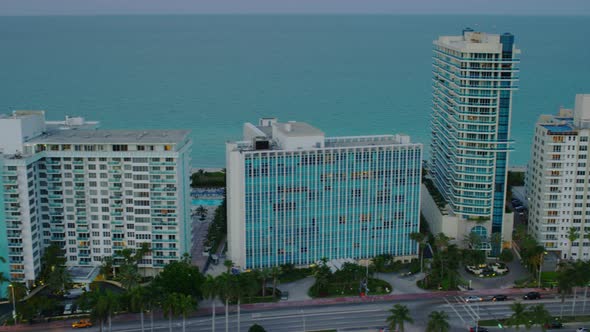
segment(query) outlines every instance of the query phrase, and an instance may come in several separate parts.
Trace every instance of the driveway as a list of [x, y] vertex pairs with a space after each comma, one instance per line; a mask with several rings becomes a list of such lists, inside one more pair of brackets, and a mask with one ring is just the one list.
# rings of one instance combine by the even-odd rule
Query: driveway
[[315, 282], [315, 277], [307, 277], [293, 282], [281, 284], [276, 287], [282, 292], [286, 291], [290, 293], [287, 301], [294, 301], [307, 300], [312, 298], [308, 296], [308, 291]]
[[375, 273], [373, 278], [377, 278], [386, 281], [392, 285], [393, 291], [389, 294], [411, 294], [422, 293], [427, 292], [416, 285], [417, 281], [424, 278], [424, 274], [420, 273], [414, 275], [402, 277], [400, 273], [394, 272], [396, 273]]
[[489, 278], [480, 278], [465, 271], [464, 266], [459, 269], [462, 278], [467, 281], [471, 280], [471, 286], [474, 290], [485, 289], [501, 289], [513, 287], [516, 280], [525, 278], [529, 276], [529, 272], [524, 269], [514, 254], [515, 258], [511, 263], [507, 264], [509, 271], [505, 276]]

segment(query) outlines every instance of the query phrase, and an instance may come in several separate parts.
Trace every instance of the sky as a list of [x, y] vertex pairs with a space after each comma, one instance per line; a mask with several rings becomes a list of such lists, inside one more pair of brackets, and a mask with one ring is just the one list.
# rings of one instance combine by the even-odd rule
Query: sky
[[497, 14], [520, 15], [590, 15], [590, 0], [0, 0], [0, 16], [13, 15], [90, 15], [113, 14], [181, 14], [204, 13], [229, 13], [233, 14], [248, 13], [331, 13], [340, 14], [363, 13], [392, 14]]

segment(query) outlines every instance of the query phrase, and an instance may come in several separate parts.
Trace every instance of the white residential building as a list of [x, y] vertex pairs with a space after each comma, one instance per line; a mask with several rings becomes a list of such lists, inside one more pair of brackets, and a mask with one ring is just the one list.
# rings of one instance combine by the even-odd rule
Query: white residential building
[[[590, 132], [590, 94], [577, 94], [574, 110], [561, 109], [557, 115], [542, 115], [537, 122], [526, 179], [526, 192], [529, 210], [529, 220], [528, 229], [547, 250], [557, 252], [562, 259], [590, 259], [590, 167], [588, 159], [588, 143]], [[579, 238], [571, 244], [568, 237], [571, 228], [575, 229]]]
[[191, 141], [187, 130], [97, 130], [98, 122], [85, 122], [83, 118], [68, 118], [60, 122], [46, 121], [44, 111], [16, 111], [11, 115], [0, 115], [0, 256], [6, 258], [6, 263], [0, 262], [0, 268], [12, 281], [32, 283], [39, 274], [43, 249], [53, 242], [59, 244], [65, 251], [68, 267], [95, 267], [100, 265], [103, 257], [114, 255], [123, 248], [137, 248], [147, 242], [153, 250], [139, 264], [146, 273], [152, 273], [189, 252], [191, 247], [190, 200], [190, 159]]

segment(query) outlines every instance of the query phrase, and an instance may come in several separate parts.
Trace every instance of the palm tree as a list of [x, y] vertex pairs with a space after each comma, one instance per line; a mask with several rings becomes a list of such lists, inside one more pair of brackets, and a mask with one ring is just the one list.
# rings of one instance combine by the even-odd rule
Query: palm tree
[[575, 283], [575, 275], [573, 269], [570, 264], [566, 263], [562, 263], [559, 267], [556, 279], [557, 280], [558, 292], [561, 296], [561, 307], [560, 318], [563, 318], [563, 309], [566, 296], [572, 293], [573, 288]]
[[552, 318], [551, 314], [545, 308], [543, 304], [539, 304], [534, 306], [530, 308], [529, 313], [531, 319], [533, 323], [534, 324], [538, 324], [544, 332], [546, 330], [545, 325], [546, 324], [550, 322]]
[[145, 331], [144, 326], [144, 317], [145, 305], [147, 298], [147, 293], [145, 288], [139, 287], [135, 287], [129, 291], [130, 299], [130, 304], [131, 310], [140, 312], [141, 331], [143, 332]]
[[526, 306], [519, 302], [516, 302], [509, 306], [513, 312], [513, 313], [508, 319], [508, 326], [514, 326], [518, 331], [519, 329], [521, 324], [527, 324], [529, 320], [528, 317], [526, 310]]
[[226, 332], [230, 331], [229, 330], [229, 300], [235, 296], [236, 291], [236, 287], [235, 276], [231, 275], [228, 273], [224, 273], [219, 276], [219, 284], [220, 288], [219, 289], [221, 297], [225, 300], [225, 318]]
[[568, 231], [568, 233], [567, 237], [569, 241], [568, 255], [568, 259], [571, 260], [572, 260], [572, 252], [573, 242], [574, 242], [580, 238], [580, 236], [579, 234], [574, 227], [570, 227]]
[[196, 213], [199, 215], [201, 220], [204, 220], [208, 212], [206, 208], [205, 207], [201, 205], [196, 209]]
[[107, 256], [102, 259], [102, 263], [100, 267], [100, 272], [98, 272], [102, 275], [104, 279], [109, 279], [114, 278], [115, 274], [115, 268], [113, 264], [113, 257], [111, 256]]
[[185, 332], [186, 330], [186, 318], [190, 312], [191, 312], [196, 309], [196, 305], [194, 299], [189, 295], [178, 294], [177, 297], [177, 313], [178, 313], [183, 316], [182, 317], [182, 331]]
[[421, 267], [420, 271], [422, 274], [423, 270], [423, 266], [424, 248], [426, 244], [425, 240], [426, 236], [422, 233], [418, 232], [414, 232], [410, 234], [410, 239], [411, 239], [417, 242], [419, 246], [420, 256], [420, 267]]
[[71, 277], [69, 272], [65, 266], [52, 266], [51, 269], [52, 272], [48, 275], [47, 280], [46, 279], [48, 289], [53, 293], [65, 293], [66, 289], [66, 285], [72, 283]]
[[263, 268], [262, 270], [261, 268], [259, 275], [261, 279], [262, 297], [266, 296], [266, 282], [270, 277], [272, 272], [271, 269], [267, 268]]
[[153, 332], [154, 328], [154, 312], [159, 302], [162, 292], [158, 289], [152, 283], [145, 287], [144, 288], [146, 295], [144, 305], [146, 310], [149, 310], [150, 314], [150, 330]]
[[215, 332], [215, 326], [216, 304], [216, 300], [219, 294], [219, 282], [216, 278], [211, 275], [207, 275], [206, 279], [202, 286], [203, 297], [212, 300], [212, 332]]
[[118, 277], [117, 275], [117, 280], [121, 283], [122, 287], [128, 290], [133, 288], [139, 284], [141, 280], [141, 277], [138, 271], [137, 267], [130, 264], [125, 264], [120, 267]]
[[104, 328], [104, 321], [108, 319], [109, 331], [112, 331], [112, 324], [111, 317], [117, 309], [119, 304], [119, 299], [117, 295], [107, 290], [108, 291], [96, 291], [85, 293], [79, 301], [79, 305], [84, 309], [89, 309], [92, 318], [100, 323], [100, 331], [102, 332]]
[[446, 332], [450, 331], [449, 316], [443, 311], [434, 311], [430, 313], [428, 322], [426, 332]]
[[224, 262], [224, 266], [228, 269], [227, 270], [228, 275], [231, 271], [231, 269], [234, 265], [233, 261], [229, 260], [225, 260]]
[[409, 309], [404, 305], [396, 304], [393, 308], [389, 310], [391, 314], [386, 320], [389, 324], [389, 328], [394, 330], [398, 327], [400, 332], [404, 332], [405, 328], [404, 326], [405, 322], [413, 323], [413, 319], [411, 317], [409, 313]]
[[273, 288], [272, 295], [274, 298], [276, 291], [277, 283], [278, 279], [282, 272], [280, 267], [279, 266], [275, 266], [270, 269], [270, 274], [273, 280]]
[[169, 321], [169, 331], [172, 332], [172, 317], [177, 313], [178, 305], [178, 298], [177, 293], [170, 293], [172, 294], [167, 294], [163, 299], [161, 304], [164, 315]]

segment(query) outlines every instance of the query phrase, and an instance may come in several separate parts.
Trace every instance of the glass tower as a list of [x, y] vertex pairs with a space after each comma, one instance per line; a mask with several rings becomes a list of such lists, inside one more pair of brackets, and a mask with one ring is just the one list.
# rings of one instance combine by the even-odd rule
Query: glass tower
[[442, 36], [434, 42], [433, 55], [433, 97], [431, 157], [429, 168], [435, 185], [445, 198], [454, 214], [465, 220], [476, 220], [482, 227], [475, 227], [484, 238], [489, 237], [488, 232], [501, 234], [503, 226], [508, 154], [511, 150], [510, 125], [512, 94], [517, 89], [516, 85], [519, 59], [515, 56], [521, 52], [514, 46], [514, 38], [513, 34], [493, 35], [466, 29], [461, 36]]

